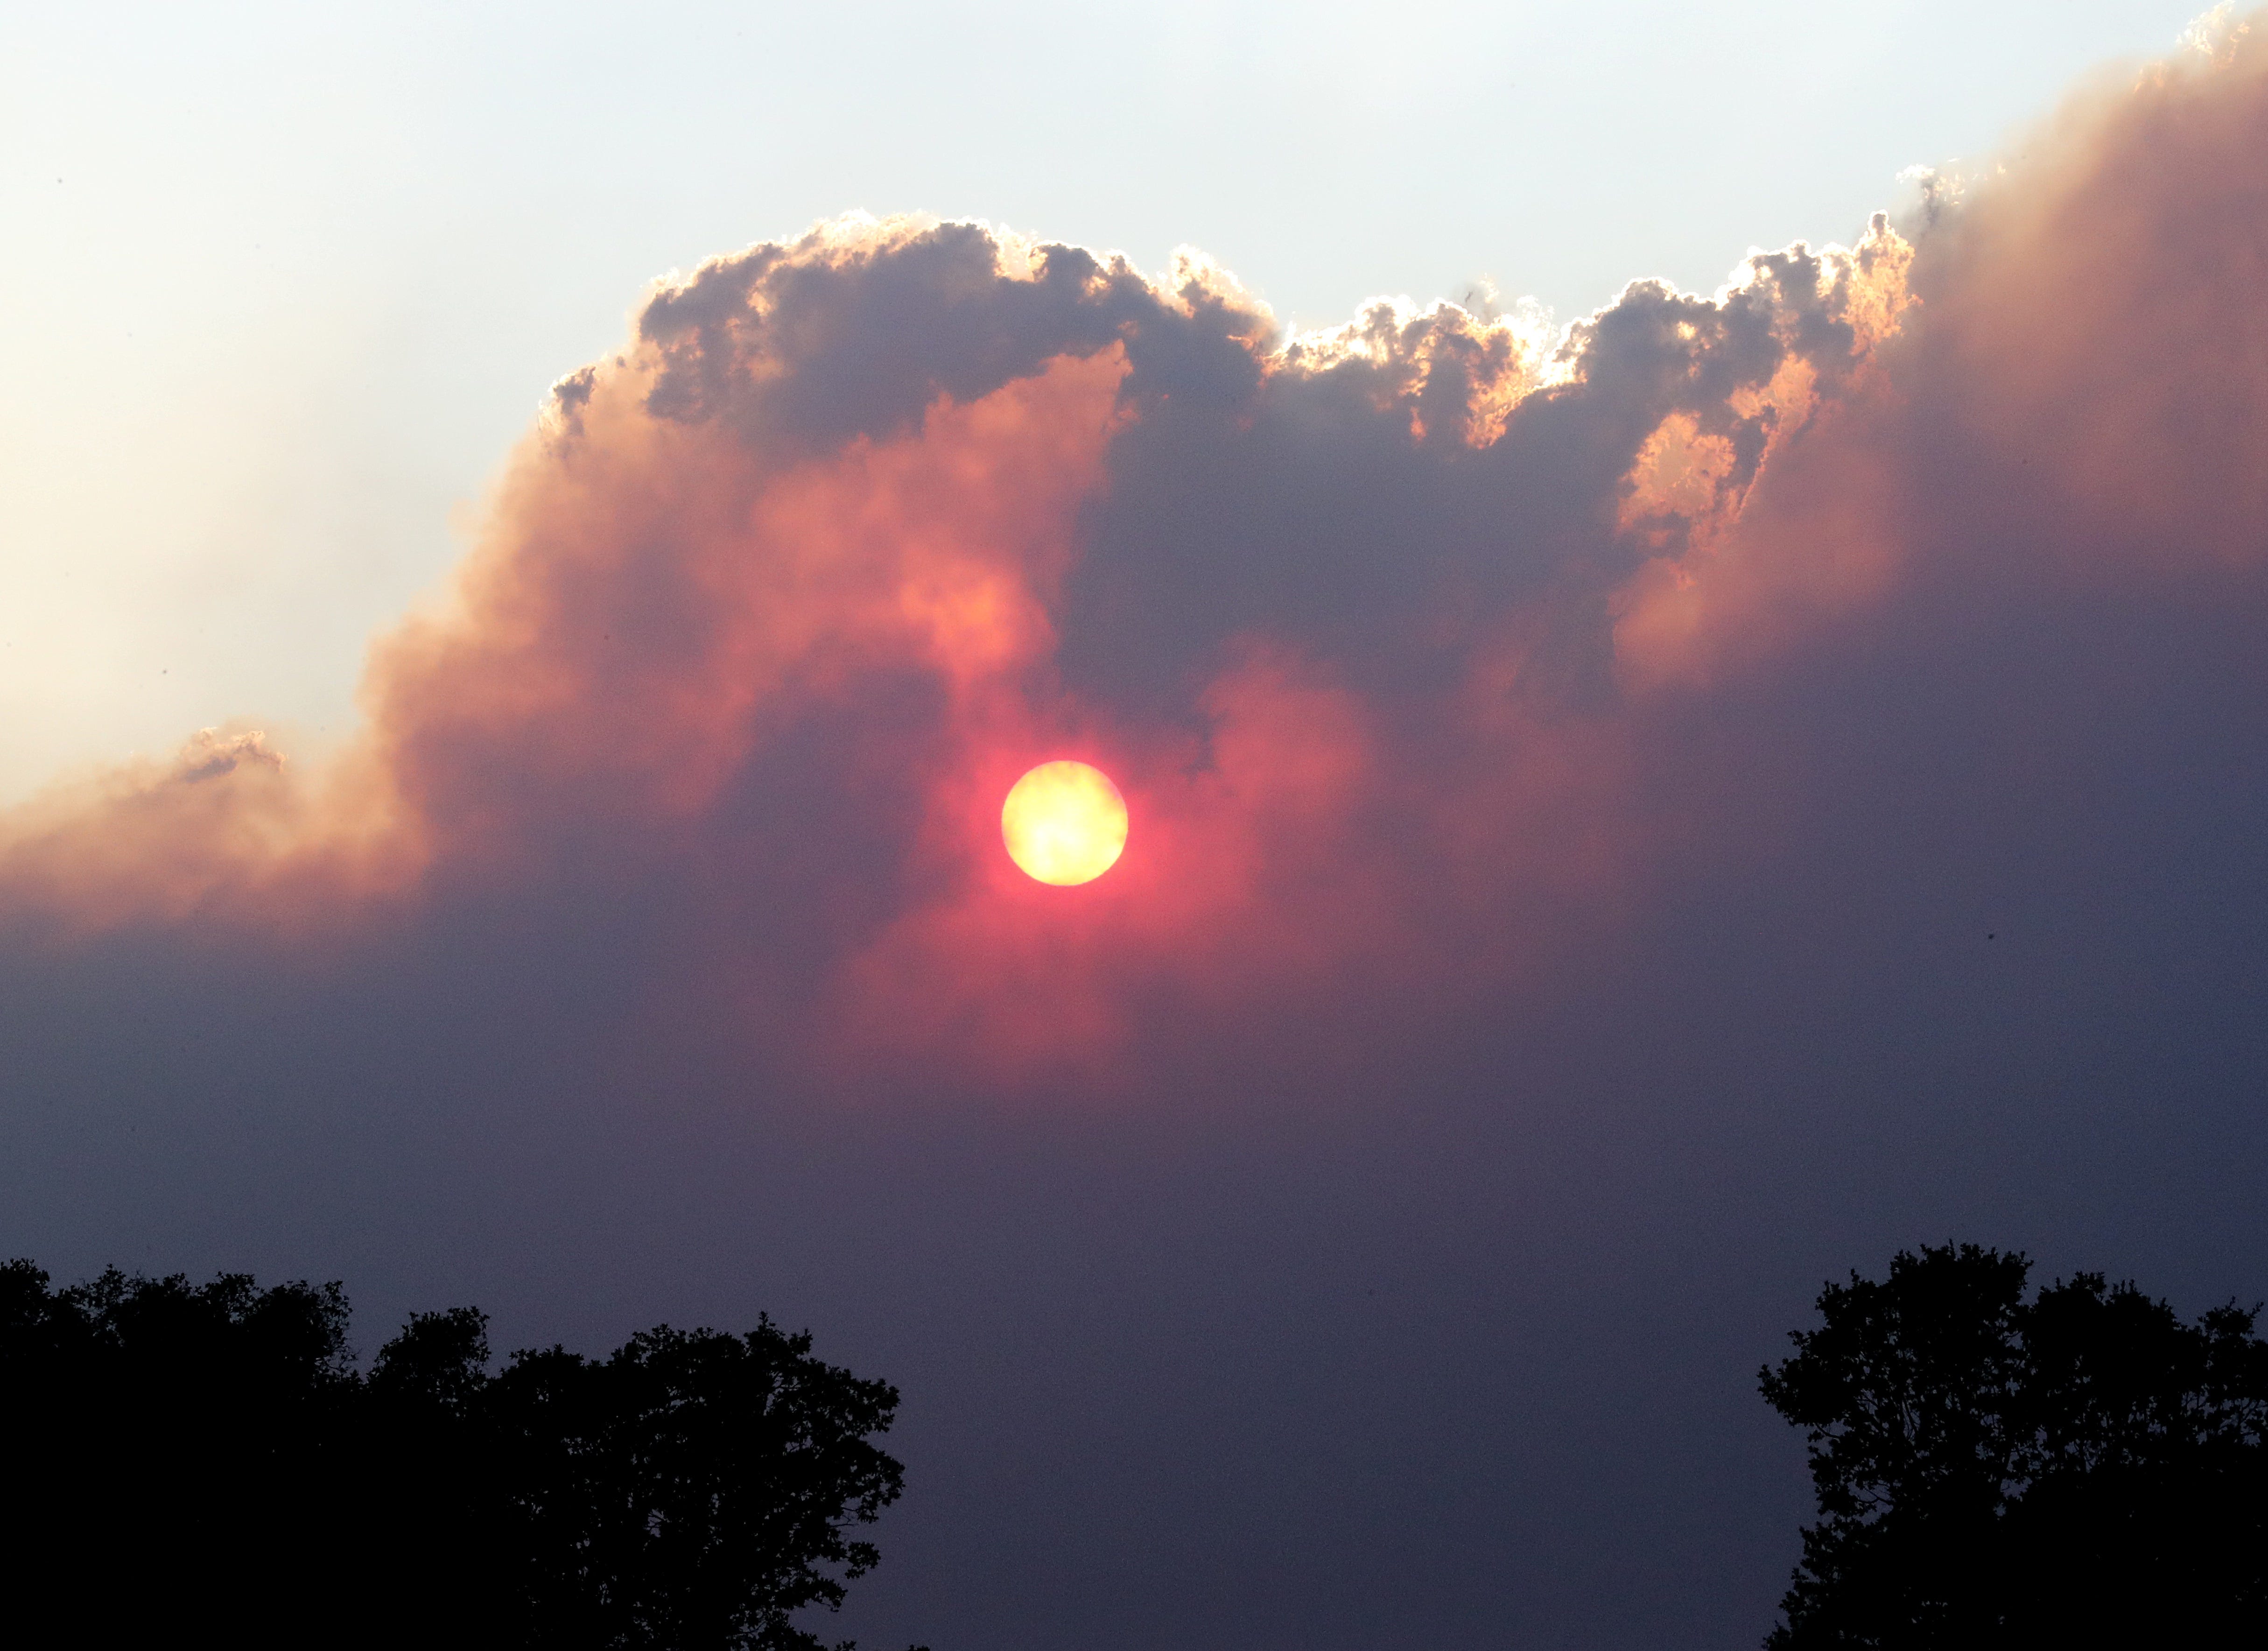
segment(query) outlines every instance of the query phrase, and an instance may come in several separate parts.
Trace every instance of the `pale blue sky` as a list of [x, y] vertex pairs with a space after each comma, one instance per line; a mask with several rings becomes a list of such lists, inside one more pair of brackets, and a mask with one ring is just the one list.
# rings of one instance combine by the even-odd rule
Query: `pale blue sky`
[[2168, 50], [2200, 0], [1882, 0], [1877, 4], [1285, 4], [420, 5], [0, 6], [0, 799], [18, 796], [61, 766], [169, 748], [196, 726], [246, 714], [333, 731], [345, 724], [364, 638], [440, 578], [485, 483], [553, 379], [614, 344], [644, 284], [670, 269], [849, 210], [927, 210], [1123, 250], [1154, 269], [1182, 242], [1208, 249], [1300, 326], [1342, 320], [1365, 295], [1455, 296], [1480, 280], [1578, 314], [1641, 274], [1712, 288], [1749, 246], [1851, 239], [1907, 166], [1993, 153], [2097, 65]]

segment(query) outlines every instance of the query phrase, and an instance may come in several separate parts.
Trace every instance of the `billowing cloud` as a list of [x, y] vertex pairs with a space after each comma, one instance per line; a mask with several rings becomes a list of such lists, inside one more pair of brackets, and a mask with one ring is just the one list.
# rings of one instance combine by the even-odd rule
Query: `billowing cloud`
[[[1393, 1094], [1584, 1095], [1623, 1174], [1755, 1095], [1756, 1165], [1822, 1139], [1814, 1186], [1935, 1141], [1932, 1187], [2019, 1153], [1975, 1121], [2044, 1071], [2083, 1087], [2129, 1060], [2189, 1072], [2221, 1129], [2264, 1070], [2242, 1028], [2268, 747], [2268, 41], [2221, 32], [2209, 50], [2074, 101], [2005, 169], [1933, 183], [1924, 222], [1874, 221], [1852, 246], [1757, 253], [1712, 297], [1641, 281], [1572, 327], [1381, 301], [1338, 330], [1290, 338], [1230, 275], [1192, 254], [1154, 279], [1116, 258], [960, 222], [848, 219], [716, 261], [652, 294], [619, 353], [566, 379], [498, 480], [477, 543], [446, 592], [374, 647], [358, 735], [326, 754], [244, 727], [198, 734], [178, 761], [64, 785], [0, 824], [0, 952], [16, 980], [77, 969], [45, 1013], [63, 1027], [114, 993], [240, 1019], [298, 1064], [419, 1072], [508, 1135], [572, 1077], [581, 1109], [673, 1072], [717, 1109], [799, 1117], [975, 1112], [1171, 1115], [1192, 1095], [1298, 1095], [1318, 1116]], [[998, 803], [1025, 767], [1071, 755], [1113, 775], [1133, 819], [1120, 866], [1079, 888], [1033, 885], [1001, 853]], [[1719, 1169], [1684, 1231], [1764, 1238], [1708, 1200], [1749, 1172]], [[1615, 1243], [1668, 1217], [1614, 1176]], [[198, 1052], [183, 1093], [236, 1095], [239, 1067]], [[2031, 1151], [2069, 1120], [2036, 1095], [2010, 1130]], [[75, 1057], [39, 1043], [40, 1095], [72, 1093]], [[1985, 939], [2032, 969], [2021, 993], [1975, 960]], [[1444, 1131], [1466, 1144], [1501, 1125], [1478, 1102]], [[1843, 1096], [1830, 1124], [1785, 1097]], [[2115, 1181], [2111, 1153], [2067, 1173]]]
[[[556, 878], [671, 879], [703, 887], [695, 973], [757, 1026], [792, 1008], [812, 1065], [841, 1071], [888, 1052], [1002, 1081], [1032, 1068], [1113, 1066], [1145, 1025], [1315, 1013], [1351, 982], [1430, 992], [1455, 975], [1487, 991], [1536, 965], [1556, 923], [1609, 908], [1645, 849], [1627, 798], [1631, 706], [1616, 676], [1616, 631], [1658, 629], [1642, 587], [1728, 532], [1769, 466], [1826, 405], [1857, 394], [1904, 309], [1909, 248], [1880, 220], [1854, 252], [1761, 254], [1713, 299], [1642, 283], [1556, 341], [1532, 325], [1381, 304], [1337, 333], [1288, 340], [1228, 276], [1192, 255], [1161, 282], [1075, 247], [1028, 243], [972, 225], [857, 220], [718, 261], [651, 299], [623, 354], [568, 379], [502, 482], [482, 539], [442, 605], [379, 644], [365, 689], [371, 726], [358, 747], [303, 774], [237, 762], [258, 735], [195, 747], [175, 772], [114, 780], [100, 801], [23, 829], [7, 887], [89, 924], [307, 920], [394, 922], [471, 882], [541, 898]], [[1032, 889], [1003, 862], [993, 819], [1008, 782], [1030, 763], [1071, 752], [1098, 761], [1128, 788], [1137, 837], [1118, 873], [1079, 893]], [[118, 840], [158, 832], [167, 840], [138, 906], [116, 895]]]

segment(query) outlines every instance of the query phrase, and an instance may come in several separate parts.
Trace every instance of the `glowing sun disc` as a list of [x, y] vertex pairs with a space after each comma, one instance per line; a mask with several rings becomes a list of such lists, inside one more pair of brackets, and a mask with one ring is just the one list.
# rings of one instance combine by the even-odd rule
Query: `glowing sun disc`
[[1020, 869], [1040, 882], [1060, 886], [1081, 885], [1100, 876], [1119, 859], [1128, 834], [1128, 814], [1122, 794], [1105, 773], [1082, 762], [1063, 760], [1042, 763], [1024, 774], [1009, 792], [1002, 809], [1002, 836], [1008, 853]]

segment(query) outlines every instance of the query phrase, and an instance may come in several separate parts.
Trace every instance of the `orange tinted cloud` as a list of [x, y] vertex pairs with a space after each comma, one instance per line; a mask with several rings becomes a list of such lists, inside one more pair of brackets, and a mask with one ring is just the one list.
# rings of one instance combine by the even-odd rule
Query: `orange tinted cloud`
[[[1644, 283], [1554, 339], [1528, 321], [1375, 305], [1346, 329], [1287, 341], [1226, 274], [1191, 257], [1155, 282], [1114, 260], [961, 225], [847, 221], [716, 262], [652, 298], [623, 353], [569, 379], [504, 474], [478, 544], [443, 598], [373, 651], [358, 741], [329, 760], [287, 760], [251, 730], [199, 736], [177, 763], [110, 774], [11, 815], [0, 839], [0, 907], [49, 934], [222, 925], [322, 936], [480, 903], [611, 902], [666, 914], [653, 991], [830, 1080], [924, 1071], [965, 1084], [1138, 1081], [1146, 1050], [1299, 1033], [1304, 1044], [1410, 1036], [1550, 979], [1562, 960], [1659, 893], [1664, 867], [1719, 832], [1740, 852], [1800, 811], [1731, 763], [1682, 768], [1694, 730], [1738, 731], [1793, 658], [1899, 623], [1899, 602], [1942, 580], [2148, 582], [2169, 565], [2251, 566], [2268, 512], [2268, 325], [2257, 303], [2268, 56], [2250, 48], [2075, 105], [2020, 167], [1978, 187], [1911, 244], [1879, 217], [1854, 248], [1761, 254], [1713, 298]], [[1124, 789], [1134, 825], [1123, 861], [1091, 886], [1042, 888], [1008, 865], [997, 836], [1000, 797], [1031, 763], [1065, 755], [1097, 763]]]
[[1889, 342], [1853, 395], [1821, 403], [1774, 439], [1803, 438], [1771, 464], [1769, 485], [1727, 511], [1725, 488], [1663, 513], [1705, 544], [1649, 569], [1627, 592], [1616, 636], [1633, 680], [1697, 672], [1806, 633], [1881, 601], [1913, 556], [1964, 558], [1969, 577], [2132, 582], [2204, 562], [2236, 569], [2260, 562], [2268, 507], [2268, 316], [2258, 301], [2268, 185], [2257, 159], [2268, 144], [2268, 41], [2239, 28], [2213, 54], [2198, 54], [2079, 96], [2033, 135], [2021, 162], [1968, 181], [1921, 240], [1918, 259], [1896, 243], [1875, 254], [1860, 330]]

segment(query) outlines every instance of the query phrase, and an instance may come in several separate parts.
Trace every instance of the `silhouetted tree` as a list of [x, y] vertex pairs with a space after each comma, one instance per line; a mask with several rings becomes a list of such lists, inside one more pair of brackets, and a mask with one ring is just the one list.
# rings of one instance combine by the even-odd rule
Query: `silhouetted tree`
[[359, 1495], [363, 1544], [373, 1584], [370, 1618], [372, 1643], [428, 1644], [438, 1629], [449, 1643], [498, 1647], [526, 1643], [522, 1616], [514, 1610], [511, 1580], [519, 1561], [506, 1519], [511, 1495], [488, 1414], [491, 1379], [486, 1316], [469, 1307], [412, 1315], [401, 1334], [379, 1348], [364, 1384], [359, 1435], [367, 1463]]
[[328, 1512], [342, 1493], [342, 1416], [356, 1387], [345, 1345], [346, 1303], [335, 1286], [283, 1285], [263, 1291], [241, 1274], [193, 1286], [184, 1278], [129, 1279], [114, 1269], [89, 1283], [52, 1293], [40, 1270], [18, 1261], [0, 1269], [0, 1401], [6, 1415], [4, 1564], [12, 1579], [68, 1605], [88, 1642], [168, 1635], [186, 1614], [235, 1622], [254, 1640], [314, 1631], [335, 1608]]
[[2253, 1335], [2257, 1309], [2216, 1308], [2191, 1324], [2132, 1286], [2085, 1273], [2025, 1297], [2028, 1258], [1969, 1245], [1899, 1253], [1886, 1280], [1829, 1284], [1817, 1301], [1822, 1326], [1793, 1334], [1796, 1354], [1760, 1375], [1765, 1400], [1807, 1434], [1820, 1520], [1803, 1532], [1803, 1557], [1768, 1647], [2201, 1643], [2248, 1618], [2257, 1633], [2268, 1602], [2268, 1345]]
[[561, 1349], [519, 1352], [492, 1375], [485, 1316], [469, 1308], [416, 1316], [359, 1375], [345, 1341], [348, 1306], [337, 1285], [285, 1284], [263, 1291], [237, 1274], [202, 1286], [107, 1272], [90, 1284], [59, 1291], [29, 1262], [0, 1267], [0, 1412], [7, 1419], [0, 1574], [12, 1597], [66, 1601], [86, 1640], [169, 1642], [217, 1628], [237, 1646], [393, 1645], [817, 1651], [820, 1640], [790, 1619], [806, 1607], [835, 1607], [878, 1555], [853, 1534], [899, 1496], [902, 1468], [870, 1441], [891, 1423], [896, 1391], [814, 1359], [809, 1340], [762, 1321], [745, 1336], [656, 1328], [598, 1361]]
[[745, 1336], [659, 1329], [637, 1335], [603, 1362], [559, 1350], [517, 1354], [487, 1395], [511, 1499], [519, 1605], [534, 1644], [625, 1647], [731, 1646], [815, 1651], [821, 1641], [788, 1620], [812, 1604], [839, 1605], [844, 1585], [876, 1563], [874, 1547], [849, 1535], [900, 1494], [901, 1466], [867, 1441], [889, 1422], [895, 1391], [811, 1359], [807, 1335], [786, 1335], [765, 1320]]

